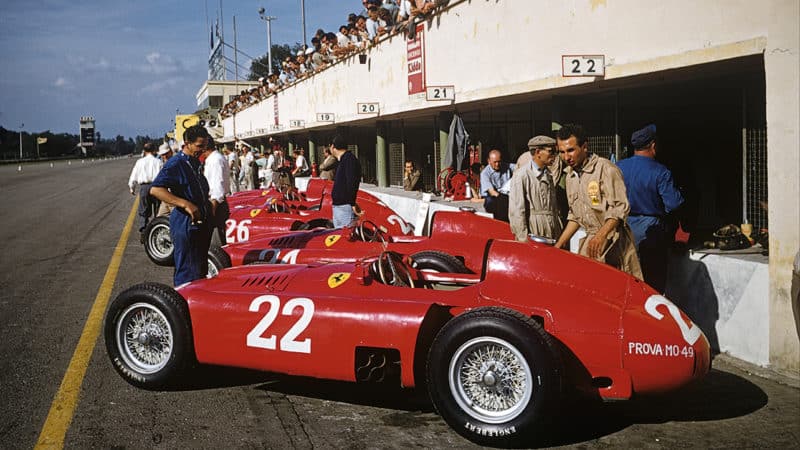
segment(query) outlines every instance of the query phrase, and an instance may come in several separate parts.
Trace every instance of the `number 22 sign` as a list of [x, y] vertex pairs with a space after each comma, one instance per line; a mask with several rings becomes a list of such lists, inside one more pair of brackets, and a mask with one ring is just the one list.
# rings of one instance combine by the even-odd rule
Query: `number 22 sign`
[[604, 55], [562, 55], [562, 75], [565, 77], [601, 77], [605, 75]]

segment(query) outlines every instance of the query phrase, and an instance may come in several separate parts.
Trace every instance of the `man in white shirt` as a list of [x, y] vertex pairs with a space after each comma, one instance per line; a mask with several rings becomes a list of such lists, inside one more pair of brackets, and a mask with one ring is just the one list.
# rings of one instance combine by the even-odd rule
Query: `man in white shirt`
[[228, 193], [232, 194], [239, 191], [239, 184], [238, 180], [240, 167], [239, 166], [239, 158], [237, 153], [235, 149], [230, 150], [226, 147], [224, 150], [227, 161], [229, 167], [230, 189]]
[[243, 144], [242, 145], [242, 150], [243, 152], [241, 174], [242, 172], [243, 181], [242, 190], [252, 190], [255, 188], [254, 183], [253, 171], [253, 167], [255, 159], [249, 147]]
[[150, 143], [145, 143], [143, 149], [145, 154], [136, 163], [130, 175], [128, 184], [131, 195], [135, 195], [135, 187], [139, 185], [139, 207], [138, 214], [143, 219], [139, 231], [143, 232], [151, 217], [155, 217], [157, 211], [159, 206], [159, 201], [150, 195], [151, 184], [160, 171], [162, 166], [162, 162], [156, 155], [155, 147]]
[[212, 234], [212, 238], [216, 234], [219, 240], [219, 245], [226, 245], [225, 229], [226, 223], [230, 215], [229, 208], [226, 199], [226, 195], [230, 189], [230, 169], [226, 158], [216, 148], [210, 147], [210, 152], [205, 160], [204, 167], [204, 175], [208, 182], [209, 188], [209, 198], [211, 206], [211, 217], [210, 222]]

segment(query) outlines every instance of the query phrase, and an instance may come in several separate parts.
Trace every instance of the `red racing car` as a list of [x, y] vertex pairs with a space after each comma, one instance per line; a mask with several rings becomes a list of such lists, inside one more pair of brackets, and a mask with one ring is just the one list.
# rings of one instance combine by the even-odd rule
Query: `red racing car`
[[[266, 200], [258, 200], [259, 206], [240, 204], [236, 206], [230, 205], [230, 217], [226, 222], [226, 243], [244, 242], [254, 237], [273, 233], [318, 228], [332, 228], [332, 203], [328, 190], [332, 183], [322, 181], [312, 185], [319, 194], [319, 199], [314, 201], [304, 200], [297, 203], [271, 196], [265, 196]], [[376, 197], [364, 191], [359, 191], [357, 201], [364, 213], [363, 217], [379, 225], [392, 234], [410, 234], [414, 226], [406, 222], [390, 208]], [[158, 217], [150, 222], [144, 233], [143, 239], [146, 252], [151, 261], [159, 265], [169, 266], [174, 264], [168, 217]]]
[[291, 264], [354, 262], [367, 256], [379, 254], [386, 249], [411, 256], [417, 269], [456, 273], [480, 272], [484, 250], [488, 239], [514, 239], [507, 223], [478, 215], [471, 209], [459, 211], [438, 211], [432, 216], [429, 236], [391, 235], [369, 220], [362, 220], [357, 224], [337, 230], [321, 229], [272, 234], [240, 243], [211, 248], [209, 252], [209, 273], [214, 275], [224, 268], [254, 263]]
[[215, 278], [196, 281], [175, 289], [151, 282], [133, 286], [116, 297], [107, 310], [104, 327], [107, 354], [120, 376], [133, 385], [151, 390], [179, 384], [194, 362], [361, 383], [396, 382], [405, 387], [426, 386], [433, 404], [449, 425], [468, 440], [487, 445], [526, 445], [542, 435], [567, 389], [589, 393], [608, 400], [626, 400], [636, 395], [670, 392], [704, 376], [711, 369], [708, 339], [675, 305], [641, 281], [601, 263], [535, 242], [488, 241], [479, 274], [424, 273], [411, 267], [398, 254], [387, 251], [375, 258], [340, 264], [300, 265], [251, 265], [224, 270]]

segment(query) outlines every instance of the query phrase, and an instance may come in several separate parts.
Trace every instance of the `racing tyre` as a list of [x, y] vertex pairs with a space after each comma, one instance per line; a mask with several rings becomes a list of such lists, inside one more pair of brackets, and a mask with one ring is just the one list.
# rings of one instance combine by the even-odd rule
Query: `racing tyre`
[[452, 319], [439, 331], [428, 354], [427, 371], [428, 390], [433, 404], [439, 413], [454, 430], [466, 438], [481, 445], [500, 446], [517, 445], [527, 442], [545, 429], [548, 419], [554, 417], [561, 393], [561, 362], [552, 337], [535, 321], [515, 311], [503, 308], [489, 307], [472, 310]]
[[209, 249], [208, 256], [208, 278], [213, 278], [218, 274], [220, 270], [231, 267], [232, 263], [229, 256], [221, 247], [212, 245]]
[[171, 287], [157, 283], [147, 282], [132, 286], [121, 293], [112, 301], [106, 313], [104, 331], [107, 352], [114, 367], [121, 377], [134, 386], [146, 389], [156, 389], [175, 386], [184, 372], [195, 362], [190, 318], [186, 301]]
[[447, 253], [439, 251], [430, 250], [428, 251], [421, 251], [410, 256], [413, 261], [413, 267], [422, 271], [432, 271], [448, 273], [472, 273], [464, 264], [461, 260]]
[[151, 261], [160, 266], [174, 266], [172, 238], [170, 234], [169, 221], [168, 216], [159, 216], [150, 221], [144, 231], [144, 244], [147, 255]]

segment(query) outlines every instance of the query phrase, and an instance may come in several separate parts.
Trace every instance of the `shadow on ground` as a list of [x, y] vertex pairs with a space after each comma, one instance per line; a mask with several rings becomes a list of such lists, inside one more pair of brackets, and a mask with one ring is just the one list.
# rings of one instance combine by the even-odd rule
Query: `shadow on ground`
[[[572, 399], [565, 401], [547, 436], [539, 436], [526, 445], [541, 447], [578, 444], [615, 433], [635, 424], [657, 424], [675, 421], [682, 422], [714, 421], [740, 417], [754, 412], [767, 405], [768, 395], [752, 382], [732, 373], [713, 369], [703, 380], [678, 392], [657, 397], [639, 398], [628, 401], [608, 403], [585, 399]], [[398, 410], [398, 414], [385, 416], [385, 425], [411, 428], [424, 425], [431, 420], [430, 414], [435, 411], [424, 389], [402, 389], [384, 385], [352, 383], [281, 375], [248, 370], [208, 366], [199, 367], [183, 390], [197, 390], [248, 385], [265, 392], [320, 399], [358, 405]]]
[[551, 446], [575, 444], [599, 438], [622, 430], [634, 424], [658, 424], [675, 421], [680, 422], [696, 422], [722, 420], [748, 415], [764, 407], [768, 401], [768, 396], [763, 390], [751, 382], [737, 375], [727, 372], [713, 369], [703, 380], [678, 392], [656, 397], [638, 398], [628, 401], [605, 403], [597, 401], [575, 400], [566, 405], [552, 431], [550, 436], [535, 443], [536, 446]]

